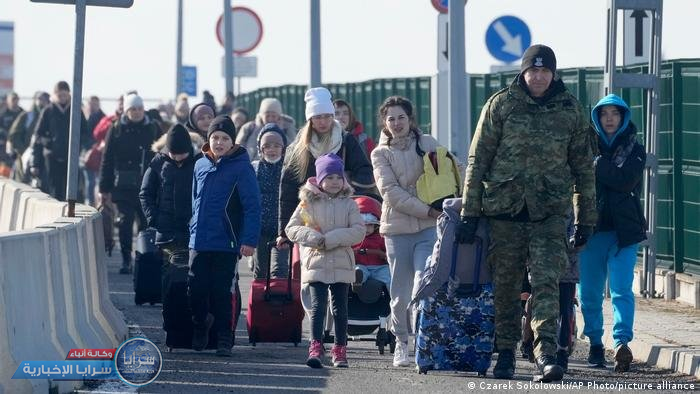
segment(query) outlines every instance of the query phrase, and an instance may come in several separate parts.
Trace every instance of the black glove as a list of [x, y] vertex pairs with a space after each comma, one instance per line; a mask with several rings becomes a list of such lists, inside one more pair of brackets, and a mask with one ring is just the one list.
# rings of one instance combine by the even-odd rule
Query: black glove
[[479, 221], [479, 217], [461, 217], [460, 222], [456, 230], [456, 239], [458, 243], [463, 244], [470, 244], [474, 242], [477, 229]]
[[593, 227], [586, 225], [575, 225], [574, 230], [573, 241], [573, 245], [575, 248], [583, 246], [587, 243], [588, 239], [593, 233]]

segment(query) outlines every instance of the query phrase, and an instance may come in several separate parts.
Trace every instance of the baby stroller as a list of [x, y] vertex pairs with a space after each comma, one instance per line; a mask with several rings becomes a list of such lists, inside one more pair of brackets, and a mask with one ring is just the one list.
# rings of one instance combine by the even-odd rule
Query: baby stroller
[[394, 353], [395, 343], [395, 337], [387, 328], [387, 322], [391, 312], [389, 291], [383, 283], [370, 277], [363, 285], [356, 289], [350, 291], [348, 302], [348, 336], [352, 339], [363, 339], [363, 336], [372, 335], [376, 330], [376, 335], [374, 339], [380, 355], [384, 353], [384, 349], [388, 345], [391, 353]]

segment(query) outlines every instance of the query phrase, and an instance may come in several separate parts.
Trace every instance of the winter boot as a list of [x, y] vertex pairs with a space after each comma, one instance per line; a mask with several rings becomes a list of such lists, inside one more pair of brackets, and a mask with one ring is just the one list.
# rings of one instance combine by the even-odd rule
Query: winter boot
[[231, 350], [233, 343], [233, 334], [231, 330], [226, 329], [226, 330], [217, 333], [217, 345], [216, 356], [223, 357], [233, 357]]
[[493, 370], [493, 374], [494, 378], [499, 379], [512, 379], [514, 375], [515, 365], [515, 355], [513, 349], [501, 349], [498, 355], [497, 362]]
[[555, 358], [552, 356], [547, 354], [543, 354], [536, 358], [536, 364], [539, 371], [540, 375], [535, 377], [535, 380], [540, 381], [546, 383], [554, 381], [558, 381], [562, 379], [564, 372], [561, 366], [557, 365]]

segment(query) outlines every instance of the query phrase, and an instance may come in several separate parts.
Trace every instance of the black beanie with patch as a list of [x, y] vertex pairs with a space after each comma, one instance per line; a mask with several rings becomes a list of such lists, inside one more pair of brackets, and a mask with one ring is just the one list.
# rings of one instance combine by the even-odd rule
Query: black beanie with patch
[[232, 120], [229, 116], [225, 115], [220, 115], [213, 119], [208, 129], [207, 138], [208, 141], [210, 137], [214, 132], [219, 131], [223, 132], [230, 136], [233, 142], [236, 138], [236, 128]]
[[181, 154], [188, 153], [192, 151], [192, 142], [189, 133], [185, 127], [178, 123], [174, 125], [168, 130], [166, 138], [166, 146], [169, 152], [176, 154]]
[[534, 67], [544, 67], [550, 70], [554, 74], [556, 71], [556, 57], [552, 49], [546, 45], [537, 44], [529, 47], [524, 53], [522, 58], [520, 71], [523, 72], [529, 68]]

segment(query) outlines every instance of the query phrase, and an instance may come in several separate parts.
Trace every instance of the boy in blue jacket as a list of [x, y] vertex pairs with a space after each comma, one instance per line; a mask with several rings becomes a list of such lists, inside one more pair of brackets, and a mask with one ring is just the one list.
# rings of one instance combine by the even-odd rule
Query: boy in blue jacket
[[203, 156], [195, 164], [193, 184], [192, 218], [190, 224], [190, 254], [189, 291], [194, 327], [192, 345], [194, 350], [201, 351], [207, 346], [209, 329], [214, 325], [217, 333], [217, 356], [230, 357], [232, 344], [232, 325], [231, 285], [236, 271], [236, 265], [240, 255], [249, 256], [253, 254], [259, 238], [261, 217], [260, 194], [255, 173], [246, 150], [235, 143], [236, 130], [230, 116], [217, 116], [208, 128], [207, 141], [202, 148]]

